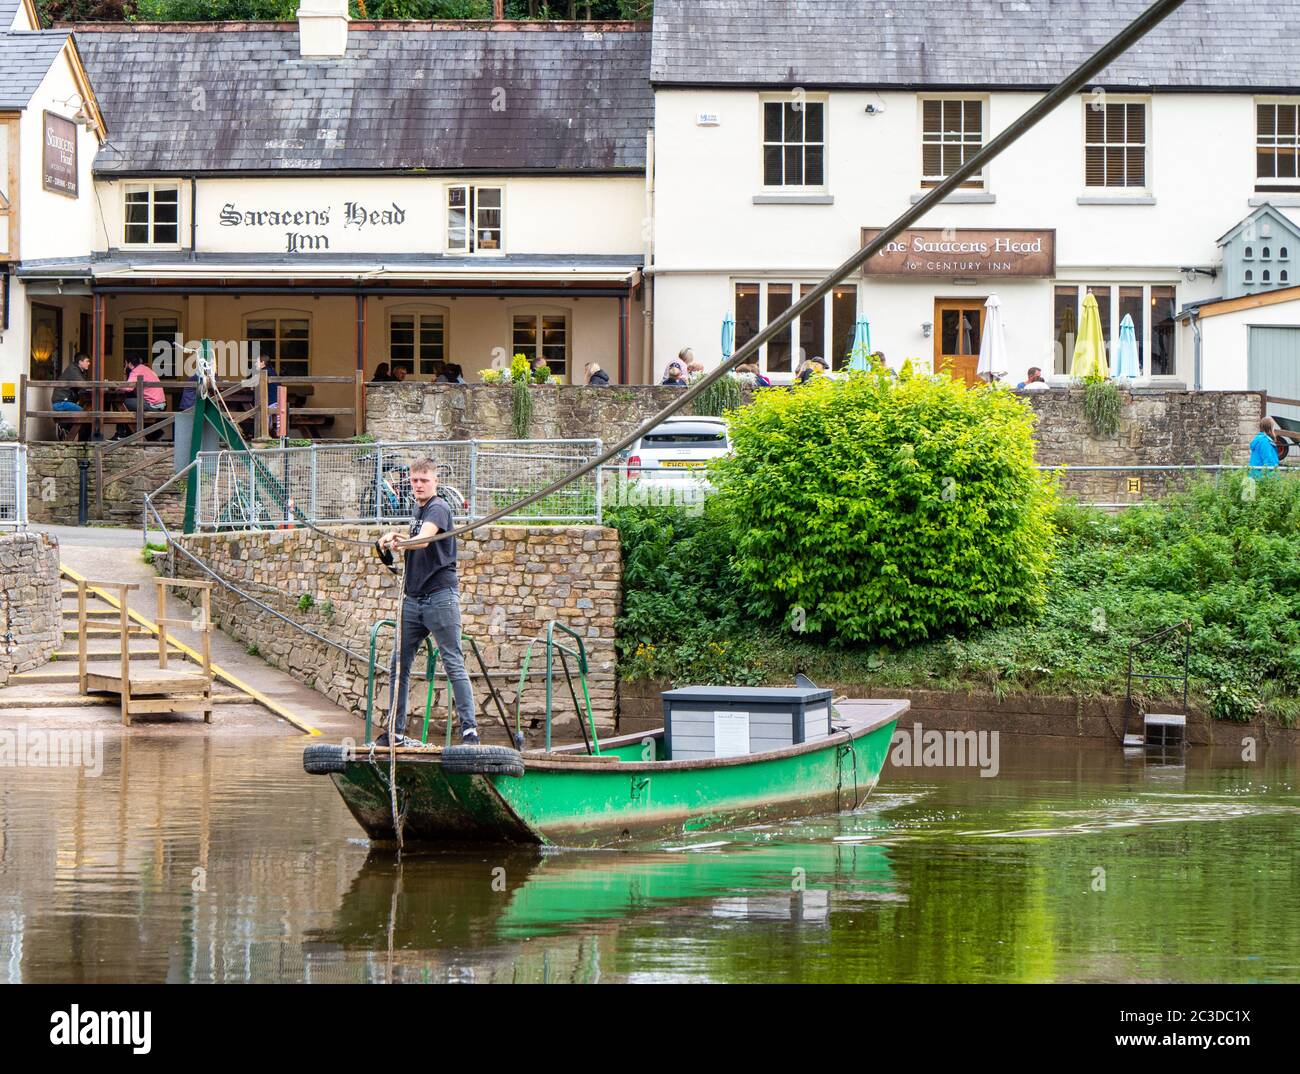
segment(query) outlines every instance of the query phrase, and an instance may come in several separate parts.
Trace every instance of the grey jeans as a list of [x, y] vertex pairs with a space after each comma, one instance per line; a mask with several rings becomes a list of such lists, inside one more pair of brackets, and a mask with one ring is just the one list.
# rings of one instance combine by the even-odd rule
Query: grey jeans
[[[472, 689], [461, 651], [461, 620], [458, 591], [451, 589], [443, 589], [420, 597], [405, 596], [403, 600], [401, 662], [397, 690], [398, 701], [395, 728], [398, 734], [404, 733], [407, 720], [407, 702], [412, 664], [427, 636], [432, 635], [442, 669], [451, 681], [461, 734], [476, 729], [475, 709]], [[390, 670], [390, 684], [395, 679], [396, 652]]]

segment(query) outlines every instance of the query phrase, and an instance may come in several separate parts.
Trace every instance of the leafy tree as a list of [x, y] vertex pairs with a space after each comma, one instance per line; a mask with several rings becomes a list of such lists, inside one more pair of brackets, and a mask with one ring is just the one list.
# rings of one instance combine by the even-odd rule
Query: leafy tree
[[841, 643], [917, 641], [1021, 617], [1041, 605], [1054, 532], [1050, 520], [1055, 494], [1034, 466], [1033, 412], [1011, 393], [1001, 389], [969, 389], [948, 377], [900, 377], [881, 371], [850, 375], [845, 381], [818, 377], [790, 392], [767, 391], [731, 416], [734, 453], [710, 469], [724, 506], [733, 519], [735, 565], [760, 614], [805, 634]]

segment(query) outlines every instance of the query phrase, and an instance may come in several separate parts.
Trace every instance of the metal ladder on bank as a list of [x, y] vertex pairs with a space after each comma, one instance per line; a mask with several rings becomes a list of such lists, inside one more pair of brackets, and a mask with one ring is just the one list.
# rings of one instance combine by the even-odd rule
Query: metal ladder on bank
[[[1190, 621], [1185, 620], [1131, 643], [1128, 650], [1127, 679], [1122, 745], [1125, 750], [1185, 750], [1190, 650], [1192, 627]], [[1130, 723], [1139, 712], [1133, 696], [1134, 679], [1182, 683], [1181, 711], [1177, 713], [1142, 712], [1142, 732], [1130, 731]], [[1137, 652], [1179, 631], [1184, 633], [1181, 675], [1134, 673], [1134, 663]]]

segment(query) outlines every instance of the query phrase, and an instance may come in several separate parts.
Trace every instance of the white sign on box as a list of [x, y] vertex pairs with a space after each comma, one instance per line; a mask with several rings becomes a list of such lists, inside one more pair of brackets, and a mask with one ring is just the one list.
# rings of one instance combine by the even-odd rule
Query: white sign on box
[[749, 755], [749, 712], [715, 711], [714, 722], [714, 755], [719, 758]]

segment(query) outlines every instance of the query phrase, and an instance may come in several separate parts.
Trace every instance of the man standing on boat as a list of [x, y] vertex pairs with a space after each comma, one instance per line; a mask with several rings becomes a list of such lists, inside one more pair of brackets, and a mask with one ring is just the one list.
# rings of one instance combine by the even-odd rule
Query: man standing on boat
[[[390, 669], [390, 684], [396, 682], [397, 698], [394, 730], [399, 744], [406, 725], [410, 673], [413, 661], [425, 638], [432, 634], [441, 661], [452, 684], [462, 744], [479, 744], [473, 693], [461, 651], [461, 617], [458, 588], [456, 540], [431, 540], [438, 534], [454, 528], [450, 505], [437, 494], [437, 479], [434, 461], [422, 457], [411, 464], [409, 476], [416, 507], [408, 535], [393, 531], [379, 538], [380, 551], [405, 550], [404, 591], [401, 618], [400, 678], [397, 673], [397, 653]], [[378, 745], [388, 745], [386, 733], [377, 739]]]

